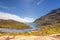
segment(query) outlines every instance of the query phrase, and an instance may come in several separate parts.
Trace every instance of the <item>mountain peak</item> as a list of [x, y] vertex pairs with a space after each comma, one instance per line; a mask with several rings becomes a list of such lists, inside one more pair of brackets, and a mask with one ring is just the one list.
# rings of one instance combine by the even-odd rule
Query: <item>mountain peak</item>
[[48, 25], [56, 23], [60, 23], [60, 8], [56, 9], [55, 9], [51, 11], [47, 14], [36, 20], [34, 21], [37, 23], [44, 25]]

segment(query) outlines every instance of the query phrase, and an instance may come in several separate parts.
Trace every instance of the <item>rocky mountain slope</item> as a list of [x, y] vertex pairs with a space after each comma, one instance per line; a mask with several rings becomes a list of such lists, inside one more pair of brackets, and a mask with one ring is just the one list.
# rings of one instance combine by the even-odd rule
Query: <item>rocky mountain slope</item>
[[45, 15], [41, 17], [34, 21], [36, 23], [38, 23], [38, 27], [41, 29], [36, 32], [35, 31], [31, 33], [35, 33], [36, 36], [38, 32], [38, 36], [41, 35], [39, 36], [43, 36], [55, 34], [60, 34], [60, 8], [56, 9], [55, 9], [51, 11]]
[[55, 9], [51, 11], [45, 15], [41, 17], [36, 20], [35, 21], [35, 22], [40, 24], [43, 25], [48, 25], [56, 23], [60, 23], [60, 8], [56, 9]]
[[6, 20], [0, 19], [0, 28], [13, 28], [18, 29], [22, 29], [31, 28], [29, 26], [23, 23], [12, 20]]

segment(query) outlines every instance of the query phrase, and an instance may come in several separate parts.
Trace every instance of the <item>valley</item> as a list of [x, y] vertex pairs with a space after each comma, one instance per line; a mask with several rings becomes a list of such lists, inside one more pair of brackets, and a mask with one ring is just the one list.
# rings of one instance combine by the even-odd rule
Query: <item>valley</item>
[[[0, 29], [0, 30], [4, 30], [4, 31], [0, 31], [0, 35], [3, 35], [6, 34], [6, 35], [19, 35], [19, 36], [48, 36], [53, 34], [60, 34], [60, 20], [59, 19], [60, 19], [60, 8], [52, 10], [51, 12], [41, 17], [41, 18], [37, 19], [33, 23], [29, 24], [29, 26], [23, 23], [15, 22], [15, 21], [11, 21], [11, 20], [0, 20], [0, 28], [8, 28], [8, 29]], [[37, 26], [36, 24], [38, 24]], [[35, 24], [35, 23], [37, 23]], [[11, 24], [12, 23], [12, 24]], [[8, 30], [8, 31], [7, 30]], [[5, 31], [5, 32], [4, 32]]]

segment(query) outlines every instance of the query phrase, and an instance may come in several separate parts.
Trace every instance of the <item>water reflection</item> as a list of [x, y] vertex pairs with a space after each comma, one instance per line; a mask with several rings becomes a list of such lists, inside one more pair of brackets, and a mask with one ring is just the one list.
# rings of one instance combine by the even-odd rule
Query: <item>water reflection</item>
[[38, 30], [37, 24], [35, 23], [30, 23], [26, 24], [33, 28], [29, 29], [12, 29], [4, 28], [0, 28], [1, 31], [6, 32], [31, 32], [33, 30]]

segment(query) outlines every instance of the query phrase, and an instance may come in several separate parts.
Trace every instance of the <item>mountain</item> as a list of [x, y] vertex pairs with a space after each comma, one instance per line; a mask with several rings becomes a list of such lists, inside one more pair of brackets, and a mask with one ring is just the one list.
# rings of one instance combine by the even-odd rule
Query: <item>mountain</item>
[[56, 9], [55, 9], [51, 11], [45, 15], [35, 20], [34, 23], [37, 23], [38, 25], [39, 30], [35, 31], [37, 30], [34, 30], [30, 33], [33, 35], [44, 36], [48, 36], [54, 34], [60, 34], [60, 8]]
[[10, 20], [6, 20], [0, 19], [0, 28], [7, 28], [18, 29], [24, 29], [31, 28], [29, 26], [23, 23], [12, 20], [8, 19]]
[[38, 23], [40, 25], [48, 25], [56, 23], [60, 23], [60, 8], [56, 9], [55, 9], [51, 11], [45, 15], [35, 20], [34, 22]]

